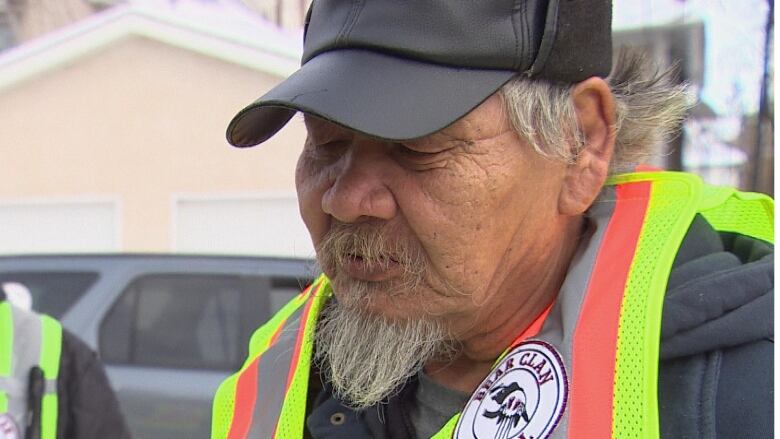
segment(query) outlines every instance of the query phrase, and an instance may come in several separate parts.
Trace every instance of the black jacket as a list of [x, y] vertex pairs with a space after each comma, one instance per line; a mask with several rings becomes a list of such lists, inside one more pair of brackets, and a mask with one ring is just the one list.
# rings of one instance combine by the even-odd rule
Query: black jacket
[[[662, 437], [680, 439], [749, 438], [756, 439], [773, 437], [773, 247], [766, 243], [740, 236], [716, 233], [702, 217], [697, 216], [690, 228], [676, 258], [668, 284], [663, 313], [659, 378], [659, 407]], [[410, 381], [387, 405], [356, 412], [345, 407], [331, 396], [328, 388], [318, 389], [318, 378], [313, 378], [306, 435], [315, 439], [340, 438], [411, 439], [415, 437], [405, 405], [414, 398], [415, 380]], [[346, 414], [343, 422], [333, 422], [332, 415], [337, 412]]]
[[58, 391], [58, 439], [128, 439], [130, 435], [115, 395], [110, 385], [102, 364], [94, 351], [69, 331], [63, 329], [63, 337], [60, 370], [57, 387]]
[[705, 221], [698, 217], [691, 227], [675, 262], [675, 267], [670, 276], [664, 307], [659, 385], [661, 430], [664, 437], [685, 438], [771, 438], [773, 428], [773, 247], [763, 242], [735, 235], [715, 233]]

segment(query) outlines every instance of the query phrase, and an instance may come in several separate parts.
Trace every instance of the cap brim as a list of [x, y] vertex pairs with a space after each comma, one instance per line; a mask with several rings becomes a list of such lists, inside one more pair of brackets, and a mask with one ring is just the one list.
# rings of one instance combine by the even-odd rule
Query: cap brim
[[404, 140], [418, 138], [441, 130], [466, 114], [495, 92], [518, 72], [513, 71], [468, 69], [425, 63], [365, 50], [348, 49], [322, 53], [310, 60], [287, 79], [237, 114], [227, 128], [227, 139], [233, 146], [244, 147], [257, 145], [267, 140], [283, 127], [297, 111], [309, 113], [371, 136], [393, 140]]

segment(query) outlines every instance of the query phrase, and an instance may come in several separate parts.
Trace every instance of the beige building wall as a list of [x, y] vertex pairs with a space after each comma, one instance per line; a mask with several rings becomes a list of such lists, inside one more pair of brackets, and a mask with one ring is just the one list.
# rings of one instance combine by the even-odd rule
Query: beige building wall
[[0, 92], [0, 152], [3, 182], [0, 186], [0, 200], [91, 198], [118, 199], [121, 213], [121, 249], [127, 251], [167, 251], [171, 249], [173, 198], [178, 193], [231, 194], [293, 191], [294, 166], [305, 136], [301, 120], [297, 117], [279, 134], [261, 147], [242, 150], [230, 148], [223, 137], [227, 123], [238, 110], [278, 82], [280, 78], [140, 37], [127, 37], [96, 53], [80, 58], [67, 66], [50, 71]]

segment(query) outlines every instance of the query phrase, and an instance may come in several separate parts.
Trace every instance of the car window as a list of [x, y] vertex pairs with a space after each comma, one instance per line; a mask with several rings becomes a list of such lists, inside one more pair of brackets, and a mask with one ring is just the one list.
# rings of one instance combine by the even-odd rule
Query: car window
[[144, 276], [135, 280], [127, 287], [101, 324], [99, 348], [103, 359], [106, 363], [132, 364], [156, 367], [227, 370], [237, 370], [246, 356], [249, 338], [254, 330], [270, 318], [272, 314], [301, 291], [300, 280], [293, 278], [272, 278], [259, 276], [186, 274], [161, 274]]
[[16, 272], [0, 272], [0, 287], [6, 295], [12, 301], [19, 297], [24, 303], [31, 301], [32, 309], [38, 312], [47, 314], [58, 319], [62, 317], [69, 308], [84, 295], [87, 290], [96, 282], [99, 276], [97, 272], [30, 271], [20, 271]]

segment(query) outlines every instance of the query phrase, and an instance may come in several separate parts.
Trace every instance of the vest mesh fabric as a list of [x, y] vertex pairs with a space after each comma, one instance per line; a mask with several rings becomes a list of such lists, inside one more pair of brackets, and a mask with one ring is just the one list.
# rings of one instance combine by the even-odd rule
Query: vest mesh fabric
[[291, 314], [295, 312], [305, 302], [306, 290], [289, 302], [267, 322], [255, 331], [250, 339], [248, 356], [241, 369], [221, 383], [215, 395], [212, 410], [212, 428], [211, 435], [212, 439], [224, 439], [228, 437], [233, 420], [235, 409], [236, 386], [240, 375], [252, 364], [254, 360], [268, 348], [272, 336]]
[[774, 242], [774, 204], [771, 198], [762, 194], [738, 192], [730, 188], [715, 187], [710, 189], [704, 194], [707, 200], [715, 204], [715, 207], [702, 209], [701, 213], [710, 224], [717, 230], [724, 232], [730, 232], [739, 233], [769, 242]]
[[658, 437], [657, 400], [657, 365], [661, 310], [667, 280], [676, 252], [695, 213], [697, 205], [690, 202], [699, 199], [701, 183], [675, 178], [675, 174], [654, 181], [647, 211], [626, 286], [619, 319], [613, 406], [613, 437], [626, 438]]
[[50, 383], [54, 383], [54, 386], [46, 386], [53, 390], [53, 394], [47, 391], [44, 395], [42, 400], [41, 433], [41, 439], [54, 439], [57, 434], [58, 406], [58, 398], [56, 392], [56, 381], [58, 377], [60, 364], [62, 341], [62, 330], [59, 322], [46, 315], [41, 315], [41, 320], [43, 341], [42, 345], [40, 365], [43, 370], [45, 380]]
[[215, 395], [212, 416], [212, 426], [211, 437], [215, 439], [222, 439], [227, 438], [231, 423], [232, 425], [235, 402], [235, 388], [238, 376], [237, 374], [231, 376], [221, 383]]
[[321, 276], [313, 285], [311, 289], [312, 299], [308, 309], [308, 313], [303, 316], [305, 322], [303, 326], [304, 330], [300, 337], [297, 363], [289, 373], [293, 374], [288, 379], [288, 388], [279, 422], [277, 426], [276, 438], [295, 438], [302, 437], [305, 427], [305, 410], [308, 393], [308, 384], [311, 366], [311, 360], [314, 346], [313, 341], [316, 328], [317, 317], [323, 304], [332, 293], [331, 285], [325, 276]]
[[[294, 386], [287, 394], [281, 416], [277, 425], [277, 431], [275, 436], [278, 438], [298, 438], [303, 437], [303, 430], [305, 422], [305, 413], [298, 408], [306, 406], [306, 386]], [[307, 380], [309, 374], [302, 370], [297, 375], [303, 378], [304, 374]], [[291, 409], [286, 408], [291, 407]]]
[[[13, 360], [13, 341], [14, 333], [13, 329], [12, 312], [10, 305], [6, 302], [0, 302], [0, 377], [8, 377], [11, 375]], [[0, 392], [0, 413], [6, 413], [8, 410], [8, 400], [5, 392]]]
[[[316, 292], [318, 297], [329, 294], [329, 289], [317, 287], [324, 282], [328, 283], [323, 275], [309, 287], [289, 302], [265, 324], [255, 331], [250, 339], [249, 354], [242, 368], [223, 382], [216, 392], [213, 405], [211, 438], [216, 439], [224, 439], [230, 437], [245, 437], [231, 431], [236, 413], [236, 396], [239, 377], [255, 364], [256, 360], [265, 353], [274, 342], [274, 336], [278, 335], [290, 317], [308, 304], [312, 293]], [[308, 377], [312, 347], [312, 342], [301, 342], [297, 363], [301, 372], [290, 371], [288, 380], [289, 384], [277, 426], [275, 436], [279, 438], [301, 437], [305, 413], [300, 408], [306, 405]], [[305, 326], [307, 334], [303, 334], [309, 341], [314, 329], [314, 322], [319, 311], [319, 306], [324, 300], [314, 300]], [[291, 327], [283, 330], [297, 330]]]

